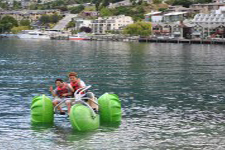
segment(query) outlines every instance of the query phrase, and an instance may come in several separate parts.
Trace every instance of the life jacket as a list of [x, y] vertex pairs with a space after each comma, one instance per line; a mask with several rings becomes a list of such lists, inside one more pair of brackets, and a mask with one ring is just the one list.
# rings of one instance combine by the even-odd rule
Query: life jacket
[[62, 86], [64, 87], [57, 87], [57, 94], [60, 98], [64, 97], [62, 95], [69, 92], [69, 91], [66, 85]]
[[[83, 87], [78, 84], [80, 82], [77, 81], [75, 82], [70, 82], [70, 85], [73, 87], [74, 91], [73, 93], [80, 88], [81, 88]], [[84, 94], [84, 92], [81, 93]]]

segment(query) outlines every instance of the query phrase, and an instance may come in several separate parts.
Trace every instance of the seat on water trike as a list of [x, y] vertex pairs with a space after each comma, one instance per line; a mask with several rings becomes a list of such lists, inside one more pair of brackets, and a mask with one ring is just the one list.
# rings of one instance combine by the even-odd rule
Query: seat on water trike
[[[100, 123], [120, 123], [121, 119], [121, 103], [117, 95], [113, 94], [110, 94], [106, 93], [99, 97], [99, 99], [96, 98], [93, 93], [90, 93], [91, 96], [88, 97], [81, 93], [83, 93], [84, 92], [92, 86], [87, 86], [87, 87], [79, 89], [75, 92], [74, 97], [75, 98], [66, 98], [61, 101], [57, 106], [53, 107], [52, 101], [46, 96], [45, 95], [39, 96], [34, 97], [32, 101], [31, 110], [31, 121], [34, 123], [53, 123], [54, 119], [54, 113], [58, 114], [57, 113], [57, 107], [60, 106], [64, 105], [66, 100], [71, 100], [72, 105], [69, 116], [72, 127], [76, 130], [81, 131], [86, 131], [96, 129], [99, 127]], [[89, 100], [96, 104], [97, 105], [99, 105], [99, 113], [96, 113], [92, 108], [85, 100]]]

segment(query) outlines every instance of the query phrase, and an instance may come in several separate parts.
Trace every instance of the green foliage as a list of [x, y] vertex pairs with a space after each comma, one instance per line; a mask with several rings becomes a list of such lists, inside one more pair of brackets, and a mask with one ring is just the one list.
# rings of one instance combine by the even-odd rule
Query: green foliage
[[12, 33], [16, 34], [22, 31], [23, 30], [29, 30], [30, 28], [30, 26], [17, 26], [19, 27], [14, 27], [11, 29]]
[[103, 17], [108, 16], [112, 16], [112, 14], [111, 10], [105, 7], [103, 7], [100, 11], [100, 15]]
[[169, 8], [160, 8], [157, 10], [163, 12], [167, 10]]
[[61, 19], [61, 16], [60, 16], [56, 14], [52, 15], [42, 15], [39, 20], [41, 23], [41, 24], [56, 23]]
[[53, 23], [57, 23], [61, 18], [62, 17], [56, 14], [52, 15], [50, 17], [50, 22]]
[[155, 4], [159, 4], [162, 3], [162, 0], [153, 0], [154, 5]]
[[50, 16], [48, 15], [42, 15], [39, 20], [42, 24], [45, 24], [50, 23]]
[[194, 3], [211, 3], [213, 1], [211, 0], [194, 0]]
[[15, 1], [13, 1], [13, 10], [16, 10], [21, 9], [21, 2]]
[[182, 5], [184, 7], [188, 7], [193, 4], [193, 1], [191, 0], [175, 0], [173, 4], [174, 5]]
[[144, 19], [144, 14], [145, 12], [142, 6], [141, 5], [134, 8], [132, 7], [121, 7], [123, 6], [113, 9], [111, 9], [112, 15], [116, 15], [115, 16], [119, 15], [123, 15], [130, 16], [132, 17], [134, 21], [138, 21]]
[[1, 31], [1, 32], [10, 31], [11, 29], [12, 28], [18, 26], [18, 24], [17, 20], [10, 16], [7, 16], [3, 17], [0, 21], [0, 26], [2, 30]]
[[84, 10], [85, 7], [82, 5], [80, 5], [76, 7], [71, 7], [70, 9], [70, 13], [75, 14], [77, 14]]
[[120, 34], [122, 32], [118, 30], [106, 30], [106, 33], [116, 34]]
[[151, 24], [150, 23], [142, 22], [138, 22], [127, 26], [124, 30], [124, 34], [137, 35], [143, 36], [147, 36], [151, 34], [151, 29], [152, 31], [151, 26]]
[[170, 5], [183, 5], [184, 7], [188, 7], [192, 4], [201, 3], [210, 3], [213, 1], [211, 0], [167, 0], [164, 2]]
[[79, 31], [82, 32], [91, 33], [92, 31], [92, 29], [88, 27], [84, 27], [84, 26], [80, 28]]
[[101, 4], [100, 6], [101, 3], [101, 0], [95, 0], [95, 3], [96, 11], [99, 11], [100, 9]]
[[77, 34], [79, 32], [76, 30], [72, 30], [71, 33], [73, 34]]
[[20, 26], [30, 26], [30, 20], [21, 20], [20, 22]]
[[36, 4], [31, 4], [29, 7], [30, 10], [36, 10], [38, 8]]
[[67, 28], [72, 28], [76, 26], [74, 25], [76, 25], [74, 21], [70, 21], [67, 25], [66, 28], [69, 29]]
[[173, 4], [175, 0], [166, 0], [165, 3], [170, 5], [174, 5]]
[[0, 1], [0, 8], [4, 9], [8, 9], [8, 6], [6, 2], [4, 2]]

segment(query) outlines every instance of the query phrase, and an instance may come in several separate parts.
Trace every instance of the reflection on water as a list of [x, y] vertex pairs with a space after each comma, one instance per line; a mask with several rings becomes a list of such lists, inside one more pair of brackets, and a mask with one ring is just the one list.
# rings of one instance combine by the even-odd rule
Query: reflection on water
[[[224, 132], [225, 88], [224, 76], [225, 56], [223, 45], [198, 45], [180, 44], [121, 42], [89, 41], [46, 41], [30, 40], [26, 41], [20, 40], [0, 40], [0, 99], [1, 103], [0, 107], [1, 111], [0, 116], [0, 132], [1, 136], [0, 141], [1, 149], [105, 149], [225, 149], [225, 143]], [[85, 82], [92, 85], [92, 90], [98, 97], [106, 92], [114, 93], [118, 94], [122, 102], [123, 119], [119, 128], [110, 126], [102, 126], [97, 130], [90, 132], [76, 132], [72, 130], [69, 120], [66, 116], [56, 116], [54, 125], [48, 126], [35, 126], [30, 123], [30, 106], [32, 97], [41, 94], [45, 94], [51, 97], [48, 89], [50, 85], [54, 85], [55, 78], [62, 78], [67, 81], [67, 73], [71, 71], [76, 71]]]

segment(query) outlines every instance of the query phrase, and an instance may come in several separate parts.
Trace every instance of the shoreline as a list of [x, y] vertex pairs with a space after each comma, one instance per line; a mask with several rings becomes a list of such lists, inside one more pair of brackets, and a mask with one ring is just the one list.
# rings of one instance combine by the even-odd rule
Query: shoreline
[[225, 38], [224, 40], [216, 39], [211, 40], [205, 39], [163, 39], [147, 38], [139, 38], [139, 42], [143, 42], [158, 43], [175, 43], [179, 44], [180, 43], [195, 44], [218, 44], [222, 45], [220, 44], [224, 45], [225, 43]]
[[[96, 36], [91, 36], [86, 39], [88, 42], [88, 40], [93, 41], [114, 41], [129, 42], [133, 42], [158, 43], [173, 43], [180, 44], [178, 43], [195, 44], [212, 44], [225, 45], [225, 39], [165, 39], [147, 38], [140, 38], [136, 36], [136, 37], [119, 36], [113, 35], [114, 36], [100, 35], [94, 35]], [[5, 39], [14, 38], [18, 38], [14, 35], [16, 34], [1, 34], [0, 37], [0, 39]], [[51, 37], [51, 40], [69, 40], [69, 36], [58, 36], [56, 37]], [[70, 40], [70, 41], [74, 41], [72, 40]]]

